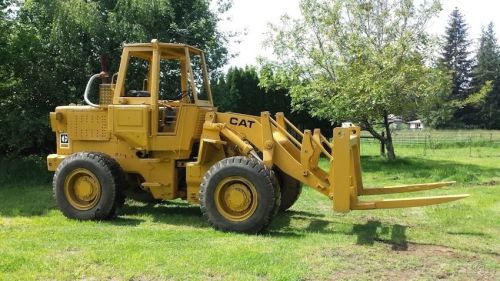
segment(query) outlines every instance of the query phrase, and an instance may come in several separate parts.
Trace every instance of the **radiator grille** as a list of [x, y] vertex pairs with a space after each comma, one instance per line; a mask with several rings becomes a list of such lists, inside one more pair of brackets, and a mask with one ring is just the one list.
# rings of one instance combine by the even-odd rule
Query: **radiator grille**
[[113, 88], [114, 84], [100, 84], [99, 89], [99, 104], [102, 105], [107, 105], [112, 104], [113, 92]]

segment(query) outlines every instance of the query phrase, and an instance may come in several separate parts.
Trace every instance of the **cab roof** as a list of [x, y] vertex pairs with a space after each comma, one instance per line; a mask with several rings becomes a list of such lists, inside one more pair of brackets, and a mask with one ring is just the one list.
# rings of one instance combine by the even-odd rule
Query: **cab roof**
[[166, 43], [160, 42], [156, 39], [152, 39], [151, 43], [138, 43], [124, 44], [124, 48], [128, 49], [131, 53], [142, 53], [143, 56], [145, 52], [150, 52], [157, 49], [161, 51], [162, 57], [184, 57], [186, 48], [188, 49], [189, 53], [197, 55], [201, 55], [203, 52], [199, 49], [189, 45], [176, 43]]

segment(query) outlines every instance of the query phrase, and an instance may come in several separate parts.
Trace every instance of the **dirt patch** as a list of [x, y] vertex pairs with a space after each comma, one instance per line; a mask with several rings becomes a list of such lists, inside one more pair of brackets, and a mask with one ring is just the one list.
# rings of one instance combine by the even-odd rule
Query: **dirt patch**
[[433, 280], [499, 280], [499, 275], [494, 269], [488, 268], [484, 265], [484, 259], [476, 255], [466, 253], [462, 253], [452, 248], [436, 245], [408, 243], [406, 250], [394, 250], [392, 246], [381, 242], [378, 246], [368, 249], [364, 246], [356, 246], [348, 250], [335, 250], [336, 259], [344, 261], [344, 265], [332, 270], [329, 280]]
[[431, 256], [435, 257], [439, 257], [458, 258], [460, 255], [455, 252], [452, 248], [447, 247], [438, 245], [418, 244], [412, 243], [408, 243], [407, 249], [403, 251], [398, 251], [397, 254], [403, 254], [416, 256], [427, 257]]
[[412, 275], [416, 273], [416, 277], [423, 277], [428, 275], [426, 274], [422, 276], [422, 271], [425, 271], [437, 279], [468, 280], [497, 280], [496, 272], [492, 272], [487, 270], [479, 257], [475, 255], [467, 255], [460, 253], [454, 249], [446, 246], [425, 244], [408, 243], [407, 250], [393, 252], [397, 255], [402, 256], [407, 256], [412, 259], [416, 259], [421, 263], [421, 267], [404, 273]]

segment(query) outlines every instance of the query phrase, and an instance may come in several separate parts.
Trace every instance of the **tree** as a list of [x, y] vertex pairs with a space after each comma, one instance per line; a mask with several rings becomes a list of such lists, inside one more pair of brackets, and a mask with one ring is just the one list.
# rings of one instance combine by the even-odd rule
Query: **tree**
[[[265, 85], [276, 85], [289, 89], [295, 108], [304, 109], [316, 116], [335, 122], [350, 121], [359, 123], [384, 145], [389, 159], [395, 159], [395, 155], [389, 123], [388, 114], [401, 115], [405, 113], [418, 110], [419, 105], [429, 97], [446, 87], [446, 74], [433, 66], [433, 52], [434, 40], [425, 31], [426, 23], [441, 10], [438, 1], [425, 2], [417, 6], [410, 0], [380, 0], [376, 1], [360, 0], [303, 0], [300, 4], [302, 18], [294, 19], [284, 16], [280, 26], [272, 26], [268, 43], [273, 49], [278, 61], [265, 61], [261, 83]], [[380, 123], [386, 134], [382, 134], [377, 130]]]
[[[72, 103], [81, 103], [84, 89], [89, 76], [100, 71], [99, 56], [108, 53], [110, 61], [110, 71], [117, 71], [123, 42], [148, 42], [154, 38], [167, 42], [186, 43], [207, 50], [207, 60], [212, 73], [217, 73], [227, 60], [227, 35], [217, 31], [217, 23], [222, 12], [229, 7], [225, 4], [221, 11], [211, 11], [207, 0], [172, 1], [164, 0], [141, 1], [135, 0], [98, 0], [94, 1], [66, 0], [43, 1], [39, 0], [26, 0], [20, 4], [17, 15], [11, 19], [8, 32], [1, 32], [0, 47], [4, 36], [8, 36], [7, 44], [12, 51], [8, 56], [8, 60], [2, 61], [0, 75], [11, 77], [11, 83], [0, 85], [0, 111], [4, 113], [0, 117], [0, 148], [4, 153], [25, 154], [47, 152], [54, 148], [54, 137], [49, 126], [48, 113], [57, 106]], [[2, 69], [8, 70], [7, 74], [1, 74]], [[1, 51], [0, 56], [7, 54]]]
[[491, 129], [500, 129], [500, 55], [499, 48], [494, 30], [494, 26], [491, 22], [486, 28], [483, 28], [481, 36], [479, 40], [479, 46], [476, 57], [476, 63], [473, 72], [472, 86], [476, 91], [482, 88], [487, 82], [492, 83], [492, 89], [485, 98], [484, 102], [480, 104], [475, 112], [474, 116], [467, 121], [484, 128]]
[[[6, 10], [8, 4], [4, 0], [0, 0], [0, 61], [4, 62], [8, 60], [9, 57], [8, 52], [8, 34], [7, 30], [9, 29], [9, 23], [7, 19], [7, 15]], [[5, 64], [1, 63], [0, 66], [0, 89], [5, 86], [5, 82], [7, 79], [7, 69], [5, 69]]]
[[[272, 114], [278, 112], [282, 112], [295, 124], [300, 128], [307, 128], [311, 129], [315, 128], [328, 129], [332, 128], [330, 122], [316, 118], [311, 118], [306, 112], [292, 112], [291, 107], [291, 99], [286, 89], [279, 89], [265, 88], [260, 85], [260, 79], [255, 67], [247, 66], [244, 68], [233, 67], [229, 69], [226, 75], [219, 78], [212, 82], [212, 89], [215, 104], [221, 112], [228, 111], [259, 116], [262, 111], [268, 111]], [[331, 130], [323, 130], [328, 137], [332, 134]]]
[[[469, 50], [470, 44], [468, 37], [468, 28], [463, 16], [457, 8], [455, 8], [450, 15], [448, 25], [445, 30], [444, 43], [442, 54], [441, 62], [449, 72], [452, 78], [452, 89], [449, 98], [447, 98], [448, 102], [453, 100], [458, 101], [466, 99], [471, 93], [472, 64], [472, 60], [469, 58], [470, 54]], [[463, 123], [463, 116], [469, 114], [471, 110], [470, 107], [463, 107], [455, 110], [454, 115], [455, 123], [458, 121]], [[456, 126], [457, 124], [447, 124], [448, 126], [452, 125]]]

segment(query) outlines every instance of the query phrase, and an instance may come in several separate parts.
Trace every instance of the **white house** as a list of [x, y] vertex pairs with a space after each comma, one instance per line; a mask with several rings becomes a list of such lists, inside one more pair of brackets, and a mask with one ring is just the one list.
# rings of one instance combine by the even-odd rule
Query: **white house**
[[389, 114], [388, 117], [388, 121], [392, 129], [394, 129], [399, 130], [404, 128], [405, 127], [404, 125], [403, 118], [400, 116], [395, 115], [393, 114]]
[[410, 129], [423, 129], [424, 127], [423, 122], [422, 124], [421, 120], [416, 120], [412, 121], [408, 122], [408, 123], [410, 127]]

